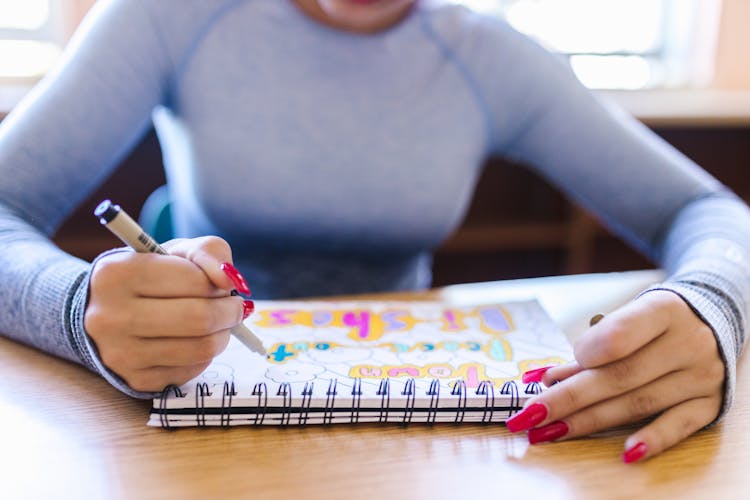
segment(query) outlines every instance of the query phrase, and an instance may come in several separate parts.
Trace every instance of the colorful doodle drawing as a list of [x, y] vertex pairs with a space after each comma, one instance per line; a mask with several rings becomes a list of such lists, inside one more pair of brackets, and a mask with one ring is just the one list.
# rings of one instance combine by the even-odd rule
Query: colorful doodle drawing
[[527, 360], [519, 364], [518, 374], [506, 377], [489, 377], [486, 372], [485, 364], [477, 363], [464, 363], [457, 367], [444, 363], [427, 364], [423, 366], [407, 365], [361, 365], [353, 366], [349, 372], [349, 377], [354, 378], [382, 379], [389, 378], [419, 378], [443, 380], [463, 380], [469, 388], [477, 388], [482, 381], [488, 381], [497, 387], [510, 380], [520, 380], [523, 373], [528, 370], [527, 366], [535, 367], [562, 364], [566, 360], [556, 357], [540, 360]]
[[454, 308], [446, 309], [443, 313], [443, 323], [442, 330], [446, 332], [460, 332], [465, 331], [470, 328], [466, 320], [478, 320], [481, 331], [491, 335], [502, 334], [514, 330], [512, 319], [509, 313], [505, 308], [498, 306], [488, 306], [486, 307], [478, 307], [469, 311], [465, 311]]
[[375, 312], [365, 309], [358, 309], [321, 309], [313, 310], [291, 309], [259, 311], [260, 318], [255, 323], [261, 328], [281, 328], [295, 326], [304, 326], [312, 328], [329, 328], [341, 327], [350, 329], [347, 336], [353, 340], [362, 342], [378, 340], [384, 333], [401, 331], [406, 332], [411, 330], [420, 320], [411, 315], [408, 310], [388, 310], [381, 312]]
[[519, 368], [519, 373], [523, 374], [528, 371], [547, 366], [554, 366], [563, 364], [569, 361], [558, 357], [555, 356], [551, 357], [537, 359], [520, 360], [518, 364]]
[[[299, 326], [318, 328], [340, 327], [349, 329], [347, 335], [350, 339], [360, 342], [369, 342], [378, 340], [387, 332], [410, 332], [418, 323], [434, 322], [434, 320], [415, 317], [408, 309], [391, 309], [380, 312], [360, 308], [344, 309], [310, 309], [280, 309], [259, 311], [255, 324], [262, 328], [281, 328]], [[469, 321], [478, 322], [480, 330], [490, 335], [496, 335], [508, 333], [514, 329], [510, 314], [501, 306], [476, 307], [468, 311], [455, 308], [447, 308], [442, 313], [440, 330], [444, 332], [460, 333], [471, 328]]]
[[[512, 345], [505, 339], [497, 338], [485, 343], [473, 341], [464, 341], [416, 342], [412, 344], [393, 342], [375, 344], [368, 346], [373, 349], [384, 349], [396, 353], [401, 353], [418, 351], [427, 353], [441, 350], [453, 352], [462, 351], [477, 352], [482, 351], [491, 359], [497, 361], [508, 361], [513, 359]], [[311, 351], [328, 351], [332, 349], [344, 349], [359, 348], [359, 345], [351, 345], [325, 341], [301, 341], [292, 343], [276, 343], [269, 350], [268, 360], [274, 363], [282, 363], [296, 359], [300, 354]]]
[[[253, 330], [261, 336], [268, 349], [266, 377], [277, 381], [286, 378], [297, 383], [308, 375], [314, 380], [345, 380], [356, 378], [374, 383], [379, 379], [390, 378], [402, 382], [409, 378], [421, 380], [439, 380], [441, 384], [461, 379], [471, 388], [485, 380], [498, 384], [519, 379], [525, 371], [537, 367], [559, 364], [568, 361], [569, 345], [536, 302], [527, 302], [461, 307], [432, 303], [370, 303], [362, 302], [274, 303], [274, 307], [265, 309], [261, 307], [251, 319]], [[325, 369], [316, 371], [310, 367], [321, 367]]]
[[469, 387], [477, 387], [480, 379], [485, 379], [484, 367], [480, 364], [474, 363], [461, 364], [458, 368], [445, 363], [437, 363], [423, 366], [405, 365], [384, 365], [380, 366], [370, 365], [360, 365], [352, 367], [349, 373], [350, 378], [364, 378], [375, 379], [398, 378], [457, 379], [463, 379]]

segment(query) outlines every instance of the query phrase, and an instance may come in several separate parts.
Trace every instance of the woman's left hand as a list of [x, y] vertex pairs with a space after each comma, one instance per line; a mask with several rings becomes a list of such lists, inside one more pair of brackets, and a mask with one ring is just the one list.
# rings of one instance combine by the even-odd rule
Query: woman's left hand
[[549, 389], [528, 402], [523, 411], [508, 420], [507, 425], [512, 432], [527, 430], [530, 444], [577, 437], [654, 417], [626, 439], [623, 460], [628, 463], [657, 455], [710, 423], [717, 417], [722, 404], [725, 369], [716, 340], [710, 328], [698, 318], [680, 297], [670, 291], [651, 291], [608, 315], [585, 332], [575, 346], [575, 363], [548, 369], [542, 379]]

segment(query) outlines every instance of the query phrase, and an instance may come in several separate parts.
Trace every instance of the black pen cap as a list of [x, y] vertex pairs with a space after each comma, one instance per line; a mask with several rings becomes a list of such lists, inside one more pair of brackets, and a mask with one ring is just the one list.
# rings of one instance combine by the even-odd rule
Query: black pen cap
[[105, 225], [109, 223], [120, 213], [120, 209], [119, 205], [114, 205], [108, 198], [99, 204], [94, 211], [94, 215], [100, 219], [100, 223]]

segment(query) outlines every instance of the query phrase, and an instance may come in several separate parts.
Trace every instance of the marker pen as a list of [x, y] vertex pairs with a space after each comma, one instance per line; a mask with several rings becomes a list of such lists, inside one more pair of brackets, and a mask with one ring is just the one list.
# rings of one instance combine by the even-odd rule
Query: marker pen
[[[94, 215], [99, 218], [101, 224], [106, 227], [122, 241], [139, 253], [155, 253], [165, 255], [169, 253], [149, 235], [118, 205], [113, 204], [110, 200], [104, 200], [95, 208]], [[267, 353], [260, 340], [255, 334], [242, 323], [238, 323], [231, 331], [233, 335], [251, 350], [265, 356]]]

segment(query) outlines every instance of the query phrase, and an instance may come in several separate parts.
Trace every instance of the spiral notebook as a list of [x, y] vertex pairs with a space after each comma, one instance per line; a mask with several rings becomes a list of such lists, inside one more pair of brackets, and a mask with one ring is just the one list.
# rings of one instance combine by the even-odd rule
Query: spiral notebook
[[522, 384], [521, 377], [525, 371], [543, 366], [561, 364], [574, 359], [567, 339], [536, 300], [469, 307], [456, 307], [436, 302], [256, 302], [256, 311], [245, 323], [260, 337], [269, 353], [266, 357], [253, 353], [232, 338], [229, 345], [200, 376], [182, 386], [167, 387], [153, 402], [148, 425], [169, 428], [191, 426], [292, 425], [373, 422], [502, 422], [517, 412], [528, 398], [542, 390], [538, 383]]

